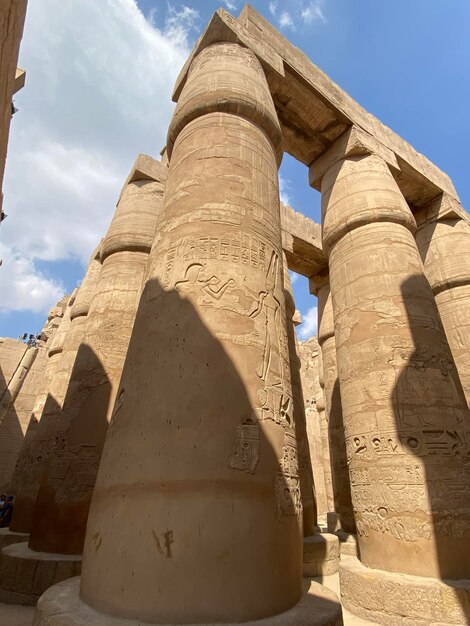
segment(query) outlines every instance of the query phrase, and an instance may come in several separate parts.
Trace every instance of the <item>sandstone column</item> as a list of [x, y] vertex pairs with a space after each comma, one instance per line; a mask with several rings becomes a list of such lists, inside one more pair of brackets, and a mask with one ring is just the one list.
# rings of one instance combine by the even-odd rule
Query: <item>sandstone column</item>
[[216, 44], [204, 49], [193, 60], [169, 130], [168, 151], [170, 163], [162, 213], [151, 257], [151, 271], [142, 296], [94, 492], [86, 536], [80, 595], [85, 602], [104, 613], [159, 623], [240, 622], [277, 614], [296, 604], [301, 595], [302, 512], [291, 396], [283, 286], [277, 169], [281, 157], [280, 128], [262, 68], [251, 51], [235, 44]]
[[63, 319], [49, 349], [49, 361], [54, 360], [56, 364], [50, 363], [54, 370], [47, 399], [44, 406], [34, 440], [31, 444], [30, 452], [24, 463], [20, 464], [15, 472], [13, 480], [17, 493], [14, 512], [9, 529], [18, 532], [30, 533], [33, 511], [42, 475], [49, 454], [54, 445], [58, 445], [54, 437], [55, 430], [60, 414], [60, 408], [69, 389], [70, 378], [78, 350], [83, 340], [87, 314], [101, 268], [99, 245], [92, 255], [83, 281], [75, 296], [70, 299]]
[[90, 502], [109, 420], [124, 362], [146, 272], [148, 258], [161, 206], [167, 167], [145, 155], [139, 155], [121, 195], [113, 220], [101, 245], [100, 252], [102, 267], [88, 312], [84, 338], [76, 357], [70, 380], [69, 390], [63, 404], [55, 436], [56, 444], [48, 460], [36, 502], [29, 544], [34, 551], [64, 554], [81, 554]]
[[468, 404], [470, 407], [470, 218], [456, 200], [444, 195], [423, 208], [417, 215], [418, 228], [416, 239], [427, 277], [431, 285], [439, 312]]
[[385, 161], [356, 138], [354, 129], [349, 131], [312, 166], [312, 176], [322, 177], [323, 245], [328, 254], [340, 385], [353, 500], [362, 562], [369, 567], [387, 571], [454, 579], [469, 577], [470, 535], [470, 475], [467, 468], [469, 416], [433, 296], [413, 236], [415, 221]]
[[294, 324], [295, 304], [286, 258], [283, 252], [284, 284], [284, 291], [286, 306], [287, 334], [293, 401], [293, 414], [298, 452], [300, 485], [303, 508], [303, 533], [305, 538], [314, 534], [317, 529], [317, 517], [312, 467], [310, 457], [309, 446], [307, 434], [305, 409], [300, 372], [300, 361]]
[[314, 483], [318, 523], [326, 526], [327, 505], [325, 481], [322, 458], [322, 448], [319, 415], [316, 404], [316, 399], [321, 390], [319, 382], [318, 369], [318, 342], [316, 336], [299, 343], [299, 352], [301, 360], [301, 367], [300, 371], [303, 393], [305, 401], [306, 424]]
[[351, 499], [351, 492], [347, 462], [341, 398], [338, 375], [333, 311], [328, 274], [316, 276], [310, 280], [310, 285], [318, 299], [318, 339], [322, 357], [323, 379], [325, 398], [325, 427], [324, 437], [325, 447], [328, 452], [331, 471], [333, 507], [330, 511], [335, 512], [339, 517], [339, 523], [342, 529], [349, 533], [355, 532], [355, 527]]
[[334, 511], [334, 499], [332, 473], [330, 452], [328, 432], [328, 416], [326, 412], [325, 390], [324, 377], [323, 359], [321, 347], [319, 345], [318, 354], [319, 382], [320, 388], [316, 397], [316, 407], [318, 414], [320, 430], [321, 444], [321, 457], [325, 483], [327, 506], [327, 514]]

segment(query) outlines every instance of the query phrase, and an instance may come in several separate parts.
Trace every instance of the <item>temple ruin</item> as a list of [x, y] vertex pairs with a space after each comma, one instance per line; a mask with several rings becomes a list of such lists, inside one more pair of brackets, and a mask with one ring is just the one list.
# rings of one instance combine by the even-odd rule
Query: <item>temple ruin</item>
[[[37, 346], [5, 339], [0, 345], [0, 364], [5, 377], [0, 408], [0, 437], [16, 437], [16, 447], [0, 469], [3, 485], [17, 496], [11, 527], [0, 532], [0, 602], [37, 604], [33, 626], [135, 626], [146, 624], [342, 625], [344, 609], [366, 623], [390, 626], [440, 626], [470, 623], [470, 221], [448, 176], [353, 100], [248, 4], [237, 19], [219, 8], [197, 42], [173, 89], [175, 107], [161, 159], [139, 154], [122, 189], [110, 227], [93, 252], [81, 287], [53, 308]], [[285, 151], [306, 166], [306, 181], [322, 194], [322, 225], [279, 203], [278, 170]], [[297, 316], [288, 269], [309, 278], [310, 292], [318, 298], [318, 336], [300, 344], [296, 339]], [[322, 584], [324, 578], [339, 571], [340, 597]], [[7, 430], [16, 412], [24, 430], [20, 436]]]

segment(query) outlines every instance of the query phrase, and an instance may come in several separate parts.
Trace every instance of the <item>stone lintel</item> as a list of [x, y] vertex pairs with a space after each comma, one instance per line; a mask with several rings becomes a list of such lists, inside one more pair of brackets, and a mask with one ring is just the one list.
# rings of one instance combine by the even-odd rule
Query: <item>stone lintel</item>
[[172, 97], [173, 101], [177, 102], [185, 83], [190, 66], [194, 58], [205, 48], [215, 43], [224, 42], [233, 43], [237, 43], [252, 50], [261, 63], [264, 69], [268, 68], [280, 77], [284, 76], [284, 68], [282, 59], [276, 51], [268, 45], [254, 36], [235, 18], [223, 9], [218, 9], [213, 15], [206, 29], [196, 43], [194, 48], [179, 74], [176, 81]]
[[330, 167], [337, 161], [345, 157], [364, 154], [377, 154], [388, 164], [392, 171], [400, 169], [394, 152], [384, 145], [373, 136], [356, 126], [352, 126], [338, 138], [332, 146], [328, 149], [317, 159], [309, 166], [309, 182], [311, 186], [320, 191], [322, 177]]
[[431, 222], [435, 222], [443, 220], [456, 219], [461, 219], [470, 223], [470, 216], [456, 199], [445, 193], [425, 205], [415, 214], [416, 224], [417, 222], [418, 229]]
[[14, 87], [13, 90], [13, 94], [15, 94], [24, 87], [25, 83], [26, 75], [26, 71], [20, 68], [16, 68], [15, 77]]
[[282, 244], [287, 260], [288, 268], [293, 271], [309, 278], [312, 274], [316, 274], [327, 265], [327, 260], [326, 256], [322, 250], [321, 239], [321, 226], [301, 213], [297, 212], [289, 206], [281, 204], [281, 214]]
[[276, 52], [284, 61], [284, 77], [279, 77], [267, 72], [267, 78], [283, 130], [285, 150], [308, 166], [315, 160], [351, 125], [359, 127], [395, 154], [403, 174], [397, 181], [404, 196], [412, 206], [419, 207], [443, 192], [459, 199], [450, 177], [396, 133], [367, 111], [312, 62], [309, 58], [290, 42], [265, 19], [250, 6], [246, 5], [240, 14], [239, 21], [256, 39]]
[[127, 185], [138, 180], [145, 180], [162, 181], [166, 180], [169, 166], [145, 154], [139, 154], [121, 190], [118, 201], [120, 200], [123, 192]]

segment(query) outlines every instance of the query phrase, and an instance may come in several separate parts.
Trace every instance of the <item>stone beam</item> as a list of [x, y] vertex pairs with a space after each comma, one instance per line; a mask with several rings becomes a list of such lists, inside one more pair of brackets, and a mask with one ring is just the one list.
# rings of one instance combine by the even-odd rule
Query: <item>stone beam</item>
[[284, 149], [297, 159], [308, 166], [317, 159], [352, 125], [361, 130], [380, 146], [380, 151], [389, 151], [396, 165], [392, 172], [403, 194], [414, 211], [444, 193], [458, 200], [457, 194], [450, 178], [435, 165], [394, 132], [369, 113], [311, 62], [309, 58], [289, 42], [270, 24], [250, 6], [246, 5], [238, 20], [221, 8], [215, 13], [206, 30], [198, 41], [190, 57], [178, 77], [173, 97], [176, 102], [185, 83], [190, 62], [202, 49], [216, 42], [223, 41], [236, 42], [251, 49], [259, 59], [265, 72], [283, 131]]
[[289, 206], [281, 204], [281, 214], [282, 244], [286, 257], [289, 269], [309, 278], [322, 270], [327, 264], [327, 259], [322, 250], [321, 239], [321, 226], [301, 213], [297, 212]]

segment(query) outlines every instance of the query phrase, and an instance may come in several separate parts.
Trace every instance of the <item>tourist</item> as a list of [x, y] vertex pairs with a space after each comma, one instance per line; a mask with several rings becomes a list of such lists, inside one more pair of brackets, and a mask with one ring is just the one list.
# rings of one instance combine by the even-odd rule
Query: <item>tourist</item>
[[6, 502], [1, 510], [0, 515], [0, 527], [9, 527], [11, 521], [13, 510], [13, 506], [14, 496], [9, 495]]

